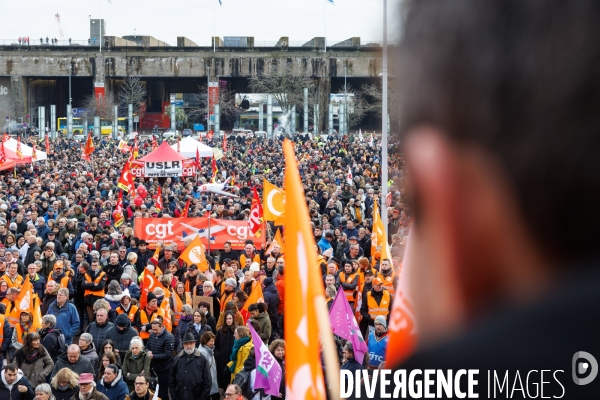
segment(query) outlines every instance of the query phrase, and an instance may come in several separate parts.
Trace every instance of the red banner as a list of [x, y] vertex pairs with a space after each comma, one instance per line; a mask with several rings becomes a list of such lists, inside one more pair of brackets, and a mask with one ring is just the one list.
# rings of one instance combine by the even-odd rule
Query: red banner
[[214, 114], [214, 106], [219, 103], [219, 91], [218, 82], [208, 82], [208, 87], [209, 114], [208, 125], [207, 130], [210, 130], [210, 126], [214, 124], [213, 116]]
[[[184, 248], [183, 241], [184, 236], [192, 238], [199, 236], [204, 246], [208, 247], [208, 230], [209, 218], [198, 217], [196, 218], [136, 218], [134, 221], [134, 236], [147, 241], [151, 246], [161, 241], [167, 244], [175, 243], [181, 251]], [[255, 237], [250, 230], [247, 221], [235, 221], [210, 218], [210, 233], [211, 237], [210, 246], [210, 250], [219, 249], [223, 249], [226, 241], [231, 242], [232, 248], [236, 250], [242, 250], [245, 245], [245, 241], [249, 239], [253, 241], [256, 248], [260, 249], [265, 242], [265, 234], [260, 237]]]

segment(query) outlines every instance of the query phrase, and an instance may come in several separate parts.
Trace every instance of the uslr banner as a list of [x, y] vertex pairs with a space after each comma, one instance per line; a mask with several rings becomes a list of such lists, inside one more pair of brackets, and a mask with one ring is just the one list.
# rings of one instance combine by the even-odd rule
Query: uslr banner
[[188, 159], [190, 160], [177, 161], [149, 162], [134, 161], [130, 172], [137, 177], [161, 177], [194, 176], [195, 174], [194, 159]]
[[[180, 250], [184, 248], [183, 239], [187, 237], [192, 238], [199, 236], [204, 246], [208, 247], [209, 229], [209, 218], [134, 218], [134, 236], [143, 239], [152, 246], [161, 241], [167, 244], [175, 243]], [[229, 241], [233, 249], [240, 250], [244, 249], [245, 241], [249, 239], [253, 241], [256, 248], [260, 249], [265, 242], [265, 234], [259, 238], [254, 236], [250, 230], [247, 221], [233, 221], [210, 218], [210, 249], [223, 249], [225, 242]]]

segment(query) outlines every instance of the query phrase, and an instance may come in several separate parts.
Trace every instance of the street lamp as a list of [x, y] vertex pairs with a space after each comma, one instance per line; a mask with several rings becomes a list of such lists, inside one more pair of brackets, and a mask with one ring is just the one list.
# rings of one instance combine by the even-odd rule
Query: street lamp
[[343, 134], [348, 132], [348, 128], [347, 124], [349, 119], [348, 116], [348, 112], [349, 112], [347, 104], [347, 66], [345, 66], [344, 69], [344, 133], [340, 132]]
[[387, 0], [383, 0], [383, 38], [382, 83], [382, 139], [381, 143], [382, 149], [382, 158], [381, 162], [382, 168], [382, 173], [381, 177], [382, 181], [382, 197], [381, 206], [382, 214], [381, 216], [384, 228], [385, 240], [387, 240], [388, 234], [387, 194], [388, 190], [387, 184], [388, 178], [388, 134], [387, 130], [388, 110], [388, 82], [387, 53]]

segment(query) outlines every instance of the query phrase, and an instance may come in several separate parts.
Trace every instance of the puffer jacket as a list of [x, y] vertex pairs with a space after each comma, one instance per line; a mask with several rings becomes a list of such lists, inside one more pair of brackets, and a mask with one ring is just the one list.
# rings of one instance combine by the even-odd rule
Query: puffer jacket
[[46, 382], [46, 377], [53, 371], [54, 363], [47, 350], [41, 345], [38, 351], [39, 355], [34, 361], [28, 360], [22, 348], [15, 352], [15, 358], [17, 365], [21, 370], [34, 389], [38, 385]]
[[114, 344], [114, 348], [118, 350], [121, 355], [125, 354], [128, 351], [131, 340], [133, 337], [138, 336], [138, 332], [133, 328], [131, 327], [131, 323], [125, 314], [120, 314], [117, 319], [121, 318], [127, 321], [127, 326], [121, 331], [116, 325], [107, 330], [105, 337], [105, 339], [111, 339]]
[[123, 358], [122, 365], [122, 369], [124, 378], [131, 392], [134, 390], [134, 384], [136, 377], [142, 373], [150, 376], [150, 368], [151, 358], [147, 354], [145, 350], [141, 350], [137, 357], [134, 357], [131, 351], [128, 351]]
[[97, 384], [96, 389], [101, 393], [105, 395], [110, 400], [124, 400], [128, 396], [129, 392], [127, 384], [123, 381], [122, 372], [123, 371], [119, 370], [117, 376], [113, 381], [106, 384], [103, 377]]
[[268, 307], [267, 311], [272, 320], [276, 320], [278, 313], [279, 297], [277, 289], [273, 282], [273, 278], [267, 278], [263, 281], [265, 286], [263, 290], [263, 294], [264, 300]]
[[80, 356], [75, 363], [71, 363], [68, 359], [66, 352], [58, 357], [57, 361], [54, 366], [51, 377], [54, 377], [59, 370], [63, 368], [67, 368], [80, 375], [83, 373], [90, 373], [94, 375], [94, 369], [89, 359]]
[[104, 325], [100, 326], [96, 321], [88, 325], [86, 332], [92, 334], [93, 338], [93, 343], [95, 344], [96, 348], [100, 348], [102, 344], [105, 339], [106, 333], [109, 328], [113, 327], [113, 323], [107, 321]]
[[216, 365], [216, 361], [214, 357], [214, 353], [213, 349], [202, 345], [197, 348], [205, 358], [209, 367], [210, 371], [211, 379], [211, 386], [210, 395], [218, 393], [217, 370]]
[[89, 360], [91, 364], [94, 369], [94, 375], [95, 377], [98, 373], [100, 368], [100, 360], [95, 346], [93, 342], [84, 350], [81, 350], [81, 357], [83, 357]]
[[163, 331], [158, 335], [151, 333], [146, 346], [146, 351], [150, 352], [151, 351], [153, 355], [151, 363], [151, 367], [156, 370], [162, 371], [170, 369], [173, 361], [174, 337], [170, 332], [163, 328]]

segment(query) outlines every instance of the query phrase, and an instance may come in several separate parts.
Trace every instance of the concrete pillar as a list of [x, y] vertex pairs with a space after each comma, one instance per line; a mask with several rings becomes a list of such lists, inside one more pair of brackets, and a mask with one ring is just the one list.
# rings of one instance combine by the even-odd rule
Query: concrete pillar
[[268, 94], [267, 97], [267, 135], [270, 139], [273, 135], [273, 126], [272, 105], [272, 94]]
[[339, 104], [338, 107], [338, 119], [339, 127], [338, 132], [341, 136], [345, 134], [345, 109], [344, 104]]
[[72, 138], [73, 128], [73, 117], [72, 108], [71, 104], [67, 104], [67, 138], [70, 139]]
[[309, 127], [308, 118], [308, 88], [304, 88], [304, 106], [303, 108], [304, 112], [303, 123], [304, 121], [304, 126], [303, 130], [305, 134], [308, 133], [308, 125]]
[[128, 133], [132, 133], [133, 131], [133, 104], [128, 104]]
[[328, 134], [332, 134], [333, 130], [333, 104], [329, 103], [328, 110]]
[[44, 140], [45, 136], [45, 129], [46, 125], [45, 116], [45, 106], [39, 106], [38, 109], [38, 120], [39, 138]]
[[263, 103], [260, 103], [259, 106], [259, 113], [258, 130], [260, 131], [264, 131], [264, 124], [263, 117], [264, 119], [263, 112]]
[[320, 131], [320, 119], [319, 108], [319, 104], [315, 104], [314, 107], [314, 123], [313, 134], [318, 134]]
[[83, 121], [83, 132], [84, 138], [87, 138], [88, 130], [88, 121], [86, 117]]
[[101, 137], [101, 127], [100, 118], [99, 116], [95, 116], [94, 119], [94, 134], [95, 138], [100, 139]]
[[170, 105], [171, 123], [171, 130], [174, 134], [176, 130], [176, 109], [175, 104], [171, 103]]
[[215, 136], [218, 136], [220, 133], [220, 106], [219, 104], [215, 104], [214, 106], [215, 124], [215, 133], [214, 131]]
[[113, 139], [117, 139], [118, 133], [118, 107], [116, 104], [114, 107], [113, 127]]
[[290, 127], [290, 136], [295, 132], [297, 131], [296, 126], [296, 120], [297, 122], [296, 115], [296, 105], [292, 106], [290, 117], [291, 120], [289, 125]]
[[54, 141], [56, 138], [56, 124], [57, 120], [56, 115], [56, 105], [51, 105], [50, 108], [50, 127], [51, 137]]

